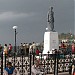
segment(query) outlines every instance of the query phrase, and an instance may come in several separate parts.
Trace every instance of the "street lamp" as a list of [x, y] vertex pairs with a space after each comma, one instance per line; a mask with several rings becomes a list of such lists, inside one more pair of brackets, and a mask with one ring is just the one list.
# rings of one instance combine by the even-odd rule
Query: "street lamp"
[[18, 27], [17, 26], [13, 26], [13, 28], [15, 31], [15, 50], [14, 50], [16, 53], [16, 30]]
[[16, 30], [18, 27], [17, 26], [13, 26], [13, 28], [15, 31], [15, 42], [14, 53], [14, 67], [15, 65], [15, 59], [16, 47], [16, 32], [17, 34]]

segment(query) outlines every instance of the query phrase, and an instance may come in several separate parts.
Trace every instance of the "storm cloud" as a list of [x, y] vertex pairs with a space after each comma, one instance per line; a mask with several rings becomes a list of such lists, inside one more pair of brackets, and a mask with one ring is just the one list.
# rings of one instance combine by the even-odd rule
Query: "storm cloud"
[[20, 44], [21, 42], [25, 43], [23, 42], [41, 42], [43, 41], [43, 37], [45, 30], [45, 29], [47, 26], [47, 13], [49, 9], [50, 6], [53, 6], [54, 7], [54, 11], [55, 25], [55, 30], [59, 33], [66, 33], [70, 32], [70, 29], [73, 34], [74, 32], [74, 0], [0, 0], [0, 43], [4, 44], [5, 43], [9, 43], [14, 44], [14, 31], [12, 27], [15, 25], [17, 25], [18, 26], [17, 31], [18, 32], [17, 37], [17, 44]]

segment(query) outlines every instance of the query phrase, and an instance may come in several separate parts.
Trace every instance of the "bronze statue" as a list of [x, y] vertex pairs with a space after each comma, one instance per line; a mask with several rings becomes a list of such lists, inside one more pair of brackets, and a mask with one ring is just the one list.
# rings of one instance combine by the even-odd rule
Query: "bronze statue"
[[50, 31], [54, 31], [54, 16], [53, 7], [49, 8], [49, 10], [47, 16], [47, 22], [49, 23], [48, 28]]

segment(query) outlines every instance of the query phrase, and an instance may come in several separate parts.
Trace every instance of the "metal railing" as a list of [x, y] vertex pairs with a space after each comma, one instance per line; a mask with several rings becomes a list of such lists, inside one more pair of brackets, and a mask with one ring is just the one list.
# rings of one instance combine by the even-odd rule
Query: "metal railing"
[[[25, 75], [26, 73], [30, 75], [31, 75], [31, 69], [32, 65], [36, 64], [35, 63], [35, 60], [33, 59], [38, 58], [40, 63], [40, 65], [43, 67], [40, 67], [41, 71], [46, 71], [47, 74], [49, 74], [53, 73], [55, 75], [54, 73], [58, 72], [57, 73], [57, 74], [61, 72], [69, 72], [69, 67], [72, 63], [74, 59], [75, 55], [75, 54], [61, 54], [57, 52], [58, 53], [53, 54], [49, 54], [49, 51], [48, 54], [44, 55], [41, 53], [37, 56], [35, 55], [37, 54], [31, 53], [27, 56], [22, 55], [19, 57], [15, 56], [15, 57], [14, 59], [14, 56], [10, 57], [9, 57], [5, 55], [4, 56], [2, 52], [1, 58], [1, 62], [0, 60], [1, 64], [0, 63], [1, 68], [0, 66], [1, 71], [1, 75], [3, 75], [3, 72], [4, 66], [5, 68], [8, 61], [12, 62], [12, 65], [16, 64], [14, 65], [16, 66], [14, 66], [20, 74], [21, 75]], [[15, 60], [15, 63], [14, 61]]]

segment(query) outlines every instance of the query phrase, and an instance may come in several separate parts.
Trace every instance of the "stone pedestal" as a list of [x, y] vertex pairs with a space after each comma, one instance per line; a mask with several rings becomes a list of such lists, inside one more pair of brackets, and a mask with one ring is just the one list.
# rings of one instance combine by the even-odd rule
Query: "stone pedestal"
[[43, 54], [48, 54], [48, 50], [50, 53], [51, 54], [52, 54], [52, 50], [58, 49], [57, 50], [59, 49], [59, 43], [58, 36], [58, 32], [54, 32], [48, 31], [44, 33], [44, 47]]

